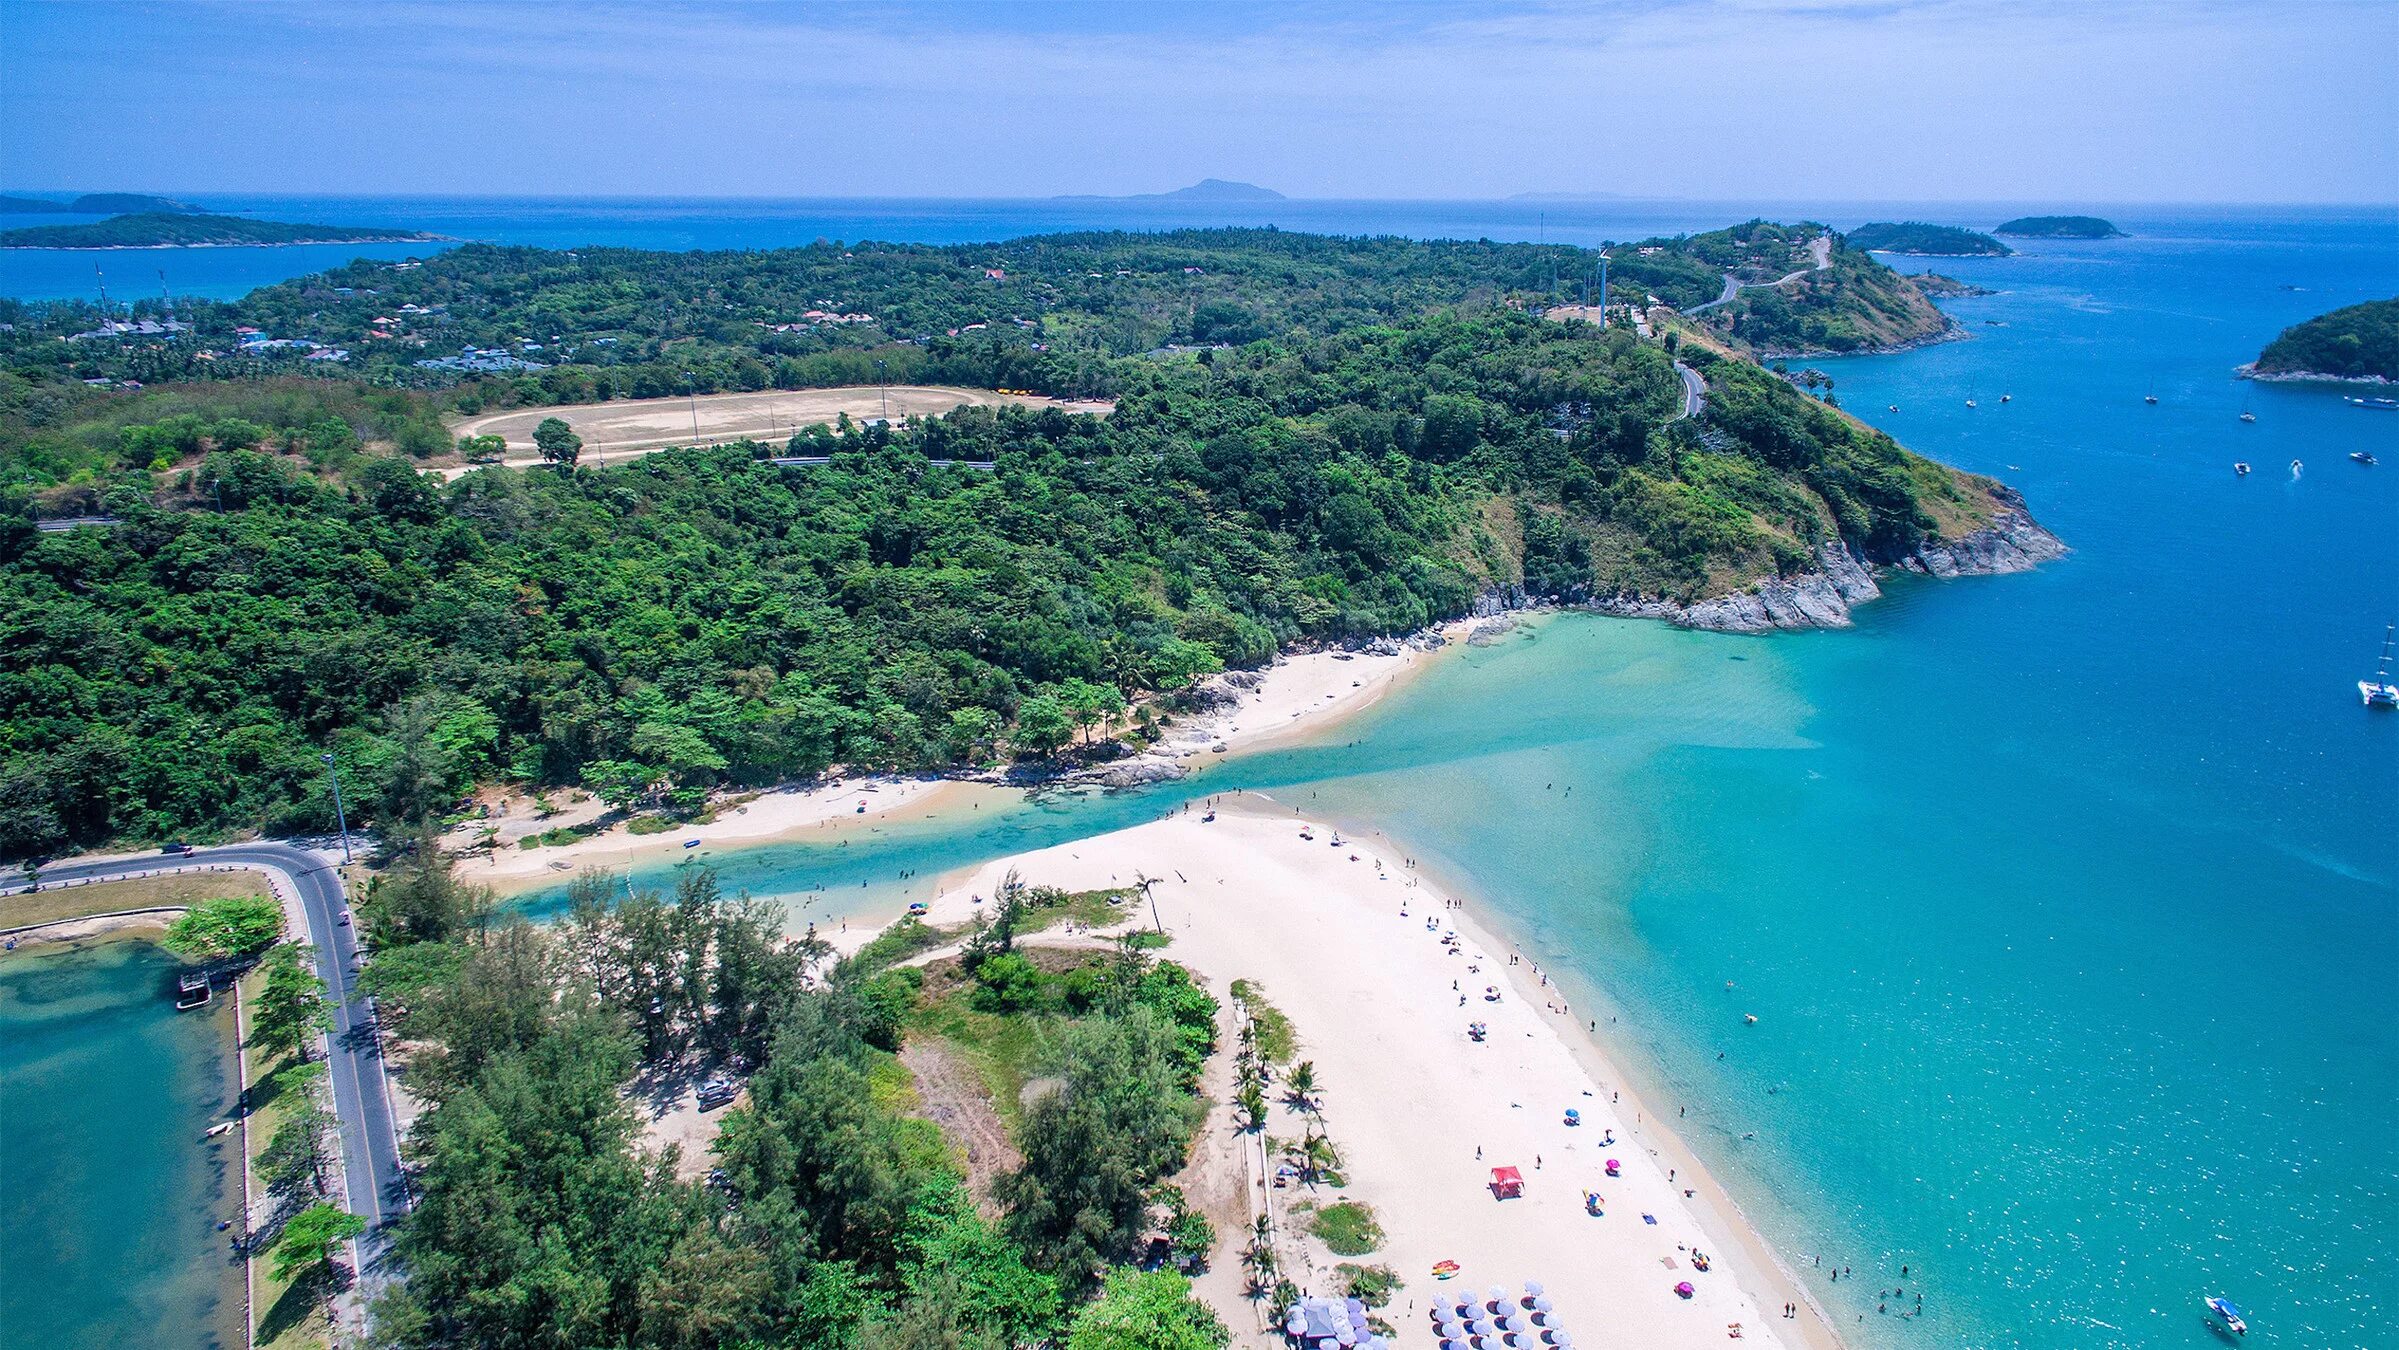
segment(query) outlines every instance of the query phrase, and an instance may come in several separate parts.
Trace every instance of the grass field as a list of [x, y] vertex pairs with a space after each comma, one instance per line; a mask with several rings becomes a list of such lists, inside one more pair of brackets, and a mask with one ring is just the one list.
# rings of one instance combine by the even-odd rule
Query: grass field
[[37, 893], [0, 898], [0, 930], [129, 910], [188, 906], [207, 899], [273, 894], [266, 876], [260, 872], [239, 871], [198, 873], [103, 882], [77, 886], [47, 885]]

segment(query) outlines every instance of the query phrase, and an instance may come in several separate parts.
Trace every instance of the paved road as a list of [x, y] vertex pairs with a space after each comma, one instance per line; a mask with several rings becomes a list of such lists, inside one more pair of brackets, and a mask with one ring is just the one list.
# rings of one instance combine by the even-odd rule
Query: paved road
[[[359, 1283], [355, 1292], [364, 1306], [390, 1277], [388, 1224], [407, 1211], [410, 1201], [400, 1156], [388, 1082], [371, 1006], [357, 988], [355, 929], [338, 921], [346, 909], [343, 880], [320, 856], [287, 844], [259, 842], [196, 850], [180, 857], [161, 855], [92, 862], [64, 861], [41, 869], [43, 886], [79, 880], [104, 880], [198, 864], [235, 865], [283, 873], [301, 901], [320, 976], [334, 1005], [328, 1078], [339, 1128], [350, 1210], [368, 1220], [369, 1230], [359, 1240]], [[0, 886], [21, 881], [13, 872]]]
[[1727, 273], [1724, 278], [1724, 289], [1716, 299], [1683, 311], [1687, 314], [1694, 314], [1718, 307], [1732, 300], [1740, 289], [1779, 287], [1815, 271], [1827, 270], [1831, 265], [1829, 236], [1823, 236], [1811, 241], [1809, 247], [1813, 260], [1812, 266], [1793, 271], [1771, 282], [1761, 283], [1740, 283], [1733, 274]]
[[1681, 378], [1684, 393], [1682, 410], [1678, 416], [1669, 421], [1697, 418], [1705, 415], [1707, 387], [1697, 371], [1678, 360], [1672, 366]]

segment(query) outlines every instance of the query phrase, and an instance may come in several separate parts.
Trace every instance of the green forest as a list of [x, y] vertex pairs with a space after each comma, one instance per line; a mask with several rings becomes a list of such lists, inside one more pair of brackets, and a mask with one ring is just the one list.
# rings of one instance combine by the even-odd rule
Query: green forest
[[84, 249], [311, 243], [411, 242], [429, 241], [435, 236], [413, 231], [285, 223], [214, 214], [155, 211], [114, 216], [106, 220], [81, 224], [36, 226], [0, 231], [0, 248]]
[[2286, 329], [2262, 350], [2254, 368], [2258, 374], [2317, 374], [2339, 379], [2366, 379], [2399, 380], [2399, 298], [2366, 302], [2338, 309]]
[[[1200, 1067], [1214, 1051], [1217, 1004], [1182, 967], [1122, 940], [1112, 950], [1026, 954], [1016, 939], [1050, 895], [1009, 882], [957, 955], [924, 965], [904, 960], [959, 937], [907, 919], [840, 961], [814, 933], [786, 940], [779, 906], [721, 893], [711, 871], [686, 870], [671, 893], [626, 892], [623, 879], [595, 872], [576, 878], [562, 920], [537, 928], [456, 880], [431, 847], [380, 875], [359, 908], [378, 949], [366, 980], [392, 1030], [411, 1047], [409, 1083], [427, 1107], [409, 1134], [417, 1204], [397, 1225], [395, 1248], [408, 1273], [374, 1307], [375, 1345], [393, 1350], [440, 1347], [954, 1350], [1217, 1350], [1229, 1337], [1178, 1267], [1205, 1263], [1216, 1234], [1165, 1179], [1182, 1168], [1204, 1109], [1196, 1093]], [[915, 1113], [912, 1075], [893, 1052], [966, 1016], [1056, 1083], [1013, 1122], [1022, 1164], [993, 1178], [982, 1207], [941, 1127]], [[704, 1177], [640, 1146], [636, 1079], [714, 1065], [740, 1070], [747, 1094], [724, 1115]], [[1168, 1235], [1170, 1262], [1144, 1262], [1151, 1233]]]
[[[367, 821], [401, 826], [439, 813], [478, 782], [584, 787], [628, 809], [694, 810], [714, 790], [802, 779], [836, 765], [902, 770], [1045, 761], [1128, 702], [1143, 706], [1216, 669], [1262, 664], [1281, 648], [1400, 633], [1467, 611], [1480, 595], [1706, 597], [1809, 567], [1828, 542], [1887, 560], [1988, 518], [1988, 484], [1930, 463], [1756, 365], [1689, 344], [1678, 352], [1710, 385], [1706, 418], [1682, 422], [1672, 343], [1534, 317], [1469, 277], [1508, 249], [1464, 245], [1431, 275], [1406, 269], [1425, 245], [1366, 240], [1400, 275], [1289, 260], [1340, 256], [1339, 243], [1259, 231], [1261, 248], [1240, 255], [1252, 312], [1307, 320], [1226, 348], [1128, 356], [959, 339], [910, 349], [986, 386], [1043, 387], [1029, 376], [1081, 369], [1116, 400], [1109, 415], [971, 407], [932, 421], [809, 429], [785, 445], [671, 451], [619, 467], [480, 471], [446, 484], [412, 467], [415, 444], [444, 449], [443, 413], [539, 380], [461, 381], [442, 391], [388, 387], [352, 371], [98, 390], [34, 364], [0, 373], [0, 856], [22, 857], [105, 843], [325, 828], [333, 818], [322, 753], [338, 754]], [[115, 526], [43, 533], [33, 517], [105, 513]], [[515, 305], [563, 304], [564, 283], [527, 281]], [[1845, 250], [1820, 284], [1876, 274]], [[1175, 321], [1164, 300], [1124, 316], [1135, 327]], [[728, 255], [685, 255], [658, 267], [733, 267]], [[764, 463], [770, 450], [830, 457], [807, 468]], [[888, 346], [791, 360], [857, 361]], [[992, 461], [987, 473], [931, 460]]]
[[2068, 215], [2064, 216], [2030, 216], [2013, 219], [1996, 226], [1994, 234], [2021, 237], [2079, 239], [2103, 239], [2124, 237], [2123, 232], [2105, 219], [2089, 216]]
[[1862, 250], [1934, 256], [2005, 256], [2014, 252], [2007, 245], [1989, 235], [1963, 228], [1917, 222], [1869, 222], [1844, 233], [1848, 247]]

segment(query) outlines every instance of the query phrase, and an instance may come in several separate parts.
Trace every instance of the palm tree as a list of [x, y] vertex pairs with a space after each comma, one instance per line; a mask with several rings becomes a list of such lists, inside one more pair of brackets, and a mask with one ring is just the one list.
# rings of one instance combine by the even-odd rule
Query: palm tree
[[1286, 1100], [1305, 1112], [1315, 1114], [1317, 1107], [1314, 1096], [1318, 1086], [1312, 1061], [1301, 1061], [1286, 1075]]
[[1279, 1263], [1273, 1249], [1268, 1219], [1263, 1214], [1256, 1218], [1252, 1239], [1242, 1254], [1242, 1263], [1249, 1272], [1248, 1291], [1251, 1298], [1262, 1297], [1273, 1288]]

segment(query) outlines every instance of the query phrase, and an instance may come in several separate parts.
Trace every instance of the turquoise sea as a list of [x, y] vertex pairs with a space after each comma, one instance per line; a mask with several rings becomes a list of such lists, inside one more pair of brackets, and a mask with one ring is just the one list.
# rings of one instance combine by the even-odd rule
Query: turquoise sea
[[221, 1001], [206, 1011], [177, 1013], [172, 1005], [175, 959], [150, 942], [115, 938], [67, 947], [31, 949], [0, 959], [0, 1223], [0, 1346], [10, 1350], [108, 1350], [135, 1345], [207, 1350], [244, 1346], [243, 1275], [217, 1222], [239, 1216], [241, 1200], [236, 1134], [203, 1142], [201, 1132], [227, 1115], [239, 1090], [229, 1051], [232, 1013]]
[[[1573, 615], [1444, 660], [1323, 745], [1241, 757], [1176, 786], [899, 823], [844, 848], [776, 847], [718, 857], [730, 881], [822, 919], [889, 911], [907, 892], [893, 880], [1134, 823], [1208, 792], [1252, 787], [1394, 835], [1604, 1008], [1659, 1098], [1690, 1107], [1690, 1139], [1795, 1265], [1845, 1263], [1857, 1279], [1813, 1286], [1865, 1347], [2169, 1347], [2213, 1345], [2198, 1299], [2221, 1291], [2248, 1306], [2257, 1346], [2385, 1347], [2399, 1336], [2399, 717], [2367, 713], [2354, 693], [2399, 605], [2399, 414], [2358, 411], [2327, 389], [2243, 384], [2230, 373], [2287, 323], [2399, 288], [2399, 212], [2190, 208], [2111, 211], [2133, 239], [2026, 244], [2020, 257], [1933, 264], [2001, 293], [1952, 305], [1972, 338], [1907, 354], [1822, 362], [1844, 404], [1924, 453], [2013, 482], [2076, 553], [2030, 576], [1897, 584], [1848, 631], [1742, 639]], [[747, 247], [825, 237], [985, 238], [1065, 225], [1213, 222], [1105, 203], [1070, 221], [1011, 204], [761, 204], [754, 210], [477, 203], [455, 214], [522, 242]], [[1288, 227], [1596, 241], [1767, 215], [1992, 223], [2017, 208], [1791, 205], [1289, 203]], [[1903, 1323], [1858, 1296], [1903, 1281], [1928, 1314]], [[18, 264], [0, 253], [0, 292], [34, 294]]]

